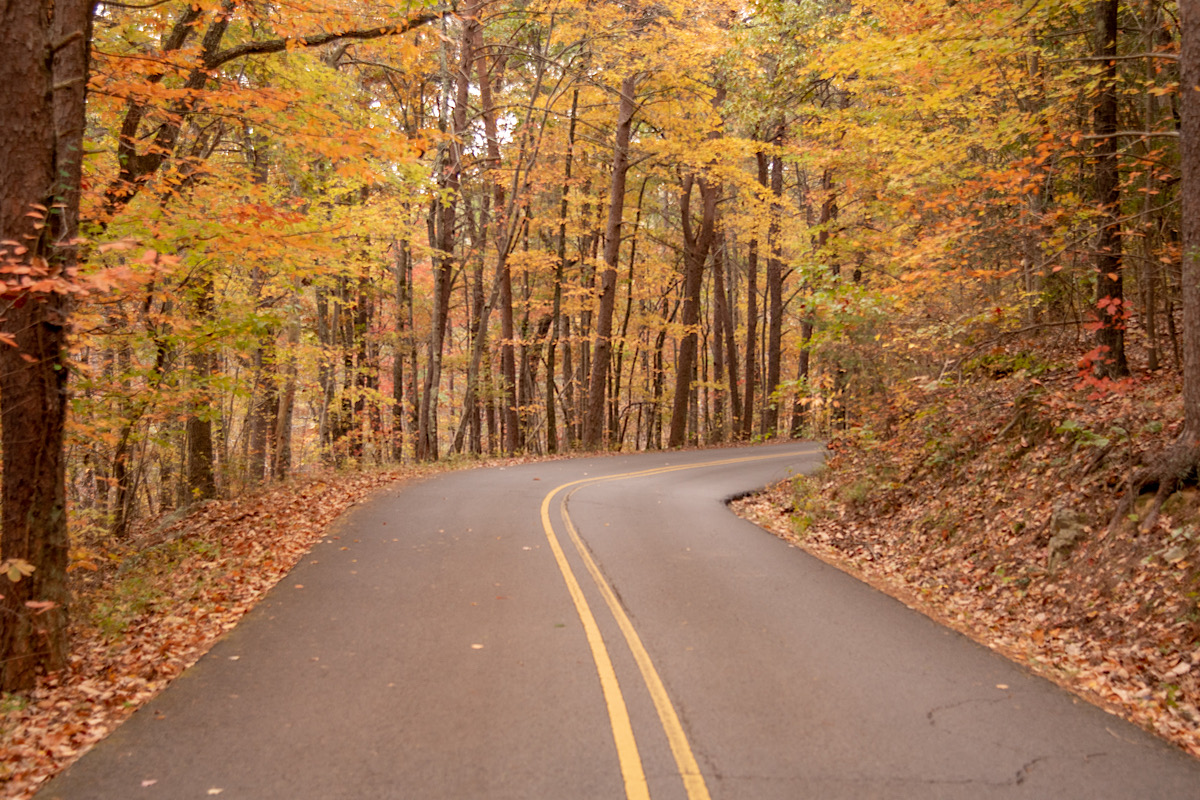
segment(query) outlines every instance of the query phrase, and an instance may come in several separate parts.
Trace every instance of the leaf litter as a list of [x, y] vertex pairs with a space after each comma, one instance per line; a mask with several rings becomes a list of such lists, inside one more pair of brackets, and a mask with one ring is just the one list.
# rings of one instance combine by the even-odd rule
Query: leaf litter
[[123, 544], [101, 538], [77, 547], [72, 571], [72, 624], [70, 664], [64, 671], [43, 677], [28, 695], [4, 695], [0, 701], [0, 797], [14, 800], [28, 798], [48, 779], [85, 752], [197, 660], [326, 535], [329, 525], [344, 511], [397, 480], [430, 470], [417, 468], [348, 475], [318, 475], [237, 499], [206, 502], [187, 515], [144, 526]]
[[828, 462], [816, 476], [793, 479], [731, 504], [737, 513], [1097, 705], [1163, 737], [1194, 756], [1200, 755], [1200, 492], [1194, 486], [1171, 496], [1151, 526], [1141, 524], [1152, 495], [1140, 498], [1130, 518], [1109, 522], [1135, 468], [1164, 450], [1177, 434], [1182, 417], [1177, 380], [1157, 376], [1100, 392], [1066, 372], [1033, 378], [1023, 374], [949, 386], [934, 383], [893, 392], [870, 418], [875, 426], [854, 427], [830, 441]]

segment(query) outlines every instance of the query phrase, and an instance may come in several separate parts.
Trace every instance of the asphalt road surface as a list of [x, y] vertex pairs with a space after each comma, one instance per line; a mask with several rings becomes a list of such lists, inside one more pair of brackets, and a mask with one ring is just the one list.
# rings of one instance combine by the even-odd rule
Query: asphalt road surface
[[233, 798], [252, 800], [385, 799], [656, 800], [854, 798], [1200, 798], [1200, 763], [729, 514], [724, 500], [820, 463], [818, 444], [787, 445], [573, 460], [459, 472], [398, 486], [348, 515], [276, 589], [201, 661], [38, 795], [67, 800]]

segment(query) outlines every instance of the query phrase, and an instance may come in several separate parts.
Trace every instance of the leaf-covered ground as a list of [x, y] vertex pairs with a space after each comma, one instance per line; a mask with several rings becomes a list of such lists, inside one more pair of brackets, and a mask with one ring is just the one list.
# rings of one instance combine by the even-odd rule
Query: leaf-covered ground
[[1023, 371], [949, 387], [929, 384], [894, 393], [873, 428], [856, 428], [830, 442], [830, 459], [820, 475], [776, 486], [769, 493], [739, 501], [737, 510], [798, 545], [1075, 692], [1200, 756], [1200, 502], [1195, 488], [1170, 496], [1159, 519], [1141, 531], [1136, 515], [1146, 516], [1151, 494], [1139, 500], [1132, 515], [1110, 529], [1109, 523], [1135, 466], [1163, 450], [1177, 435], [1182, 416], [1178, 384], [1171, 376], [1146, 379], [1099, 394], [1068, 372], [1032, 377]]
[[415, 473], [394, 471], [309, 478], [236, 500], [210, 502], [188, 515], [147, 526], [125, 543], [82, 542], [73, 554], [72, 655], [68, 670], [44, 679], [30, 696], [0, 696], [0, 798], [28, 798], [44, 782], [104, 736], [198, 659], [304, 556], [338, 515], [382, 486]]

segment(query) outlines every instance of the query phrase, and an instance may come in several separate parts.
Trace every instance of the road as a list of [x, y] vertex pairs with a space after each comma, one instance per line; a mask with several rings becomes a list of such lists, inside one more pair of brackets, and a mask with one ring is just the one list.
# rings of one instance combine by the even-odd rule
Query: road
[[1200, 763], [728, 513], [724, 500], [820, 463], [820, 446], [800, 444], [580, 459], [458, 472], [397, 486], [346, 516], [295, 570], [201, 661], [39, 794], [39, 800], [245, 798], [250, 800], [365, 799], [663, 800], [845, 798], [1200, 798]]

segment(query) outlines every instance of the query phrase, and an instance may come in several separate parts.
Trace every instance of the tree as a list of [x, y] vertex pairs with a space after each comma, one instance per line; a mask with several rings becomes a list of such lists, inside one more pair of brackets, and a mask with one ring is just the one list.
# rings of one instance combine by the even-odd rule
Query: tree
[[1180, 437], [1180, 448], [1190, 456], [1184, 463], [1193, 468], [1200, 459], [1200, 0], [1179, 0], [1182, 33], [1181, 62], [1181, 122], [1180, 137], [1182, 188], [1182, 278], [1184, 374], [1184, 427]]
[[1194, 477], [1200, 468], [1200, 0], [1179, 0], [1181, 37], [1180, 66], [1180, 149], [1182, 220], [1181, 228], [1182, 260], [1181, 290], [1183, 321], [1182, 343], [1183, 355], [1183, 428], [1174, 444], [1131, 477], [1128, 487], [1110, 523], [1110, 528], [1122, 524], [1142, 489], [1147, 486], [1156, 486], [1155, 499], [1140, 521], [1140, 527], [1148, 528], [1155, 522], [1164, 502], [1184, 481]]
[[1103, 59], [1102, 74], [1094, 109], [1094, 131], [1098, 139], [1095, 146], [1094, 185], [1097, 200], [1102, 206], [1096, 249], [1096, 301], [1099, 318], [1096, 339], [1100, 352], [1094, 363], [1098, 377], [1119, 378], [1128, 375], [1124, 333], [1127, 315], [1124, 300], [1122, 273], [1119, 168], [1116, 139], [1118, 127], [1117, 69], [1118, 0], [1101, 0], [1095, 7], [1097, 26], [1097, 58]]
[[[7, 55], [0, 62], [0, 246], [0, 270], [5, 281], [0, 339], [0, 414], [3, 454], [1, 559], [9, 566], [9, 578], [0, 583], [0, 692], [29, 688], [39, 672], [66, 665], [67, 595], [65, 581], [68, 550], [63, 442], [67, 404], [65, 351], [77, 250], [80, 175], [92, 6], [90, 0], [56, 0], [52, 2], [8, 3], [0, 14], [0, 46]], [[12, 581], [13, 574], [28, 573], [24, 579]]]
[[624, 77], [620, 87], [617, 120], [614, 139], [607, 220], [605, 231], [604, 259], [596, 324], [596, 342], [592, 352], [591, 371], [582, 443], [587, 449], [600, 446], [604, 428], [604, 414], [612, 344], [612, 320], [615, 307], [617, 272], [620, 251], [626, 188], [626, 181], [629, 165], [629, 146], [636, 104], [637, 75]]
[[[684, 331], [677, 358], [675, 390], [668, 435], [668, 447], [679, 447], [686, 443], [689, 397], [695, 378], [699, 336], [697, 328], [701, 317], [700, 303], [704, 269], [715, 238], [719, 189], [710, 179], [692, 174], [684, 177], [680, 191], [680, 211], [684, 244], [684, 267], [682, 323]], [[698, 227], [693, 221], [691, 207], [694, 187], [698, 187], [702, 210]]]

